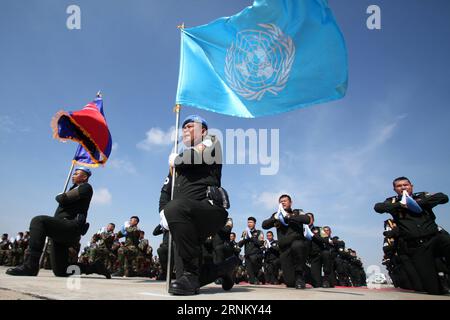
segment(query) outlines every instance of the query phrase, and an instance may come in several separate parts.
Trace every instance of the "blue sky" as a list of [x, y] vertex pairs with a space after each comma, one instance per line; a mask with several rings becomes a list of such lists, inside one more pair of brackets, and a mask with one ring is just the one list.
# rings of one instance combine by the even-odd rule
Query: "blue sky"
[[[97, 90], [103, 90], [105, 111], [113, 138], [114, 148], [107, 166], [95, 170], [91, 182], [97, 192], [89, 213], [91, 227], [88, 236], [110, 221], [120, 225], [132, 215], [138, 215], [153, 247], [157, 247], [161, 239], [149, 235], [159, 221], [158, 208], [159, 191], [167, 173], [167, 158], [172, 145], [166, 136], [175, 120], [172, 110], [177, 86], [180, 36], [176, 26], [183, 22], [189, 27], [206, 23], [220, 17], [234, 14], [251, 4], [250, 0], [178, 0], [87, 1], [35, 0], [25, 1], [3, 0], [0, 5], [0, 143], [2, 161], [0, 168], [0, 231], [12, 234], [27, 229], [31, 218], [39, 213], [53, 215], [56, 205], [53, 197], [61, 191], [76, 145], [72, 143], [63, 144], [53, 139], [50, 124], [52, 116], [59, 110], [77, 110], [93, 99]], [[232, 205], [230, 213], [235, 222], [235, 231], [239, 234], [244, 230], [247, 216], [254, 215], [258, 220], [258, 225], [276, 209], [278, 196], [285, 191], [293, 196], [294, 206], [315, 213], [317, 225], [327, 225], [363, 258], [365, 265], [381, 265], [383, 221], [389, 216], [377, 215], [373, 210], [374, 203], [392, 195], [391, 180], [403, 174], [411, 178], [418, 191], [443, 192], [449, 194], [450, 121], [448, 78], [450, 71], [450, 4], [447, 0], [345, 1], [329, 0], [330, 5], [345, 37], [349, 56], [349, 87], [345, 99], [276, 116], [254, 119], [241, 119], [184, 107], [181, 117], [195, 112], [208, 119], [210, 126], [220, 129], [280, 129], [280, 169], [277, 175], [261, 177], [259, 165], [225, 165], [223, 171], [223, 185], [230, 193]], [[366, 8], [372, 4], [380, 5], [382, 12], [382, 30], [368, 30]], [[81, 7], [81, 30], [68, 30], [66, 9], [71, 3]], [[439, 224], [450, 230], [449, 204], [436, 209]]]

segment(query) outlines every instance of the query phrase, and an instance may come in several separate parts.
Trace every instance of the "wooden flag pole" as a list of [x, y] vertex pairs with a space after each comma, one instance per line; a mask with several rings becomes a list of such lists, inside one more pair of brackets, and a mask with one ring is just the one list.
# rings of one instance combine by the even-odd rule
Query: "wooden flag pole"
[[[172, 236], [170, 231], [169, 230], [168, 249], [167, 271], [166, 282], [166, 290], [169, 291], [171, 281], [172, 269], [171, 265], [172, 255], [171, 256], [172, 248]], [[173, 152], [178, 154], [178, 139], [179, 125], [180, 111], [181, 107], [180, 105], [176, 105], [174, 109], [174, 111], [176, 114], [176, 120], [174, 146]], [[173, 200], [176, 175], [176, 168], [174, 167], [172, 168], [171, 169], [172, 176], [171, 193], [171, 200]]]

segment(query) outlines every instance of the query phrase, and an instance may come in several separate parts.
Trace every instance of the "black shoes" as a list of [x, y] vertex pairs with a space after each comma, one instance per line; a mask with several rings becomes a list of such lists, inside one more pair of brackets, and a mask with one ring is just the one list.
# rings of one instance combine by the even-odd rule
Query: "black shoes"
[[302, 278], [304, 277], [298, 276], [297, 276], [295, 284], [295, 289], [304, 289], [306, 288], [306, 284], [304, 279]]
[[178, 279], [171, 283], [169, 289], [169, 293], [175, 295], [181, 295], [185, 296], [190, 295], [194, 295], [199, 294], [199, 290], [200, 288], [198, 276], [188, 272], [184, 272], [182, 276]]
[[227, 291], [231, 290], [234, 285], [234, 272], [236, 268], [239, 264], [240, 262], [239, 258], [233, 255], [225, 260], [222, 264], [219, 265], [217, 270], [218, 276], [221, 280], [221, 282], [223, 290]]
[[40, 256], [42, 256], [38, 253], [31, 253], [26, 256], [26, 257], [23, 265], [18, 266], [13, 268], [9, 268], [6, 272], [6, 274], [14, 276], [37, 276], [39, 272], [39, 264]]
[[93, 268], [94, 266], [94, 273], [96, 273], [104, 276], [108, 279], [111, 279], [111, 275], [109, 271], [104, 264], [104, 263], [99, 260], [98, 260], [94, 263]]
[[27, 266], [27, 265], [24, 264], [22, 265], [12, 268], [7, 269], [6, 274], [14, 276], [37, 276], [39, 271], [39, 269], [32, 269]]

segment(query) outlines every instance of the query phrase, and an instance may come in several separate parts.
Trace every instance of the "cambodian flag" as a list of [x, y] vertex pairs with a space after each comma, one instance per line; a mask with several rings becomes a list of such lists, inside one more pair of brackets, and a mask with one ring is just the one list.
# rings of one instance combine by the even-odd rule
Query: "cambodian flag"
[[85, 106], [82, 110], [70, 112], [60, 111], [53, 117], [52, 122], [53, 133], [55, 138], [62, 141], [72, 140], [77, 142], [81, 145], [79, 145], [73, 160], [76, 163], [95, 167], [100, 165], [104, 165], [108, 159], [112, 148], [112, 138], [103, 111], [103, 101], [101, 96], [98, 92], [96, 99]]

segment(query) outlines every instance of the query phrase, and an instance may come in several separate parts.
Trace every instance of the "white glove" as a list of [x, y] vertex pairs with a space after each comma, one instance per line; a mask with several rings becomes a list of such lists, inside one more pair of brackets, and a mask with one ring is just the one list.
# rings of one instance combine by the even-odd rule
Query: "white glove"
[[251, 230], [247, 227], [246, 229], [247, 237], [247, 238], [251, 238], [252, 236]]
[[164, 214], [164, 210], [161, 210], [160, 213], [160, 224], [165, 230], [169, 230], [169, 228], [168, 223]]
[[406, 198], [409, 196], [406, 190], [403, 190], [402, 198], [400, 202], [402, 205], [406, 206]]
[[281, 203], [279, 204], [278, 213], [280, 213], [284, 216], [282, 217], [285, 217], [287, 216], [287, 212], [283, 209], [283, 207]]
[[174, 167], [175, 161], [175, 160], [178, 155], [177, 153], [171, 153], [168, 160], [168, 163], [170, 167]]

